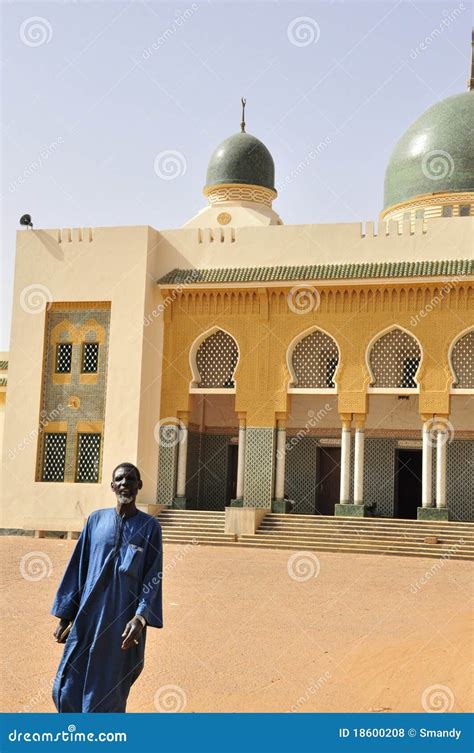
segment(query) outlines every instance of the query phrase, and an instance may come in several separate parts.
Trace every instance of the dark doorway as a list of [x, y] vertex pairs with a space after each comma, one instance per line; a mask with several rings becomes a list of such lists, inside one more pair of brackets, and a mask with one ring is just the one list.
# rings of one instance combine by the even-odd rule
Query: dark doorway
[[230, 505], [230, 501], [236, 498], [237, 476], [238, 452], [238, 444], [228, 444], [227, 449], [227, 468], [226, 491], [226, 506]]
[[396, 455], [395, 478], [395, 494], [394, 517], [409, 519], [416, 519], [417, 515], [417, 508], [421, 506], [422, 490], [422, 450], [397, 450]]
[[334, 515], [335, 504], [339, 502], [340, 488], [340, 473], [341, 451], [339, 447], [318, 447], [317, 466], [318, 470], [316, 494], [315, 505], [315, 514], [324, 515]]

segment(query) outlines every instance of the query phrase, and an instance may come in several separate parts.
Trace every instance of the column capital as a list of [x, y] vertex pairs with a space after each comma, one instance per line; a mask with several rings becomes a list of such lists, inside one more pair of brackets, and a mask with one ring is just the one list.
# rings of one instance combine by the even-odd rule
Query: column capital
[[424, 424], [433, 420], [434, 416], [434, 414], [430, 413], [420, 413], [420, 418], [423, 424]]
[[188, 427], [190, 416], [190, 411], [177, 411], [177, 417], [180, 422], [186, 427], [184, 428], [188, 428]]
[[340, 413], [340, 418], [342, 425], [344, 429], [349, 429], [351, 428], [352, 418], [352, 413]]
[[356, 429], [364, 429], [367, 416], [365, 413], [354, 413], [353, 416], [353, 421], [354, 419]]

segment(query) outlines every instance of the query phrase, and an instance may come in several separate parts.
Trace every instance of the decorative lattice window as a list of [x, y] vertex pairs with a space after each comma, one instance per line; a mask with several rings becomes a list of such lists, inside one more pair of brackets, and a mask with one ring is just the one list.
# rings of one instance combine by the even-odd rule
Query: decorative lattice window
[[43, 481], [51, 481], [60, 482], [64, 481], [66, 449], [66, 443], [67, 433], [53, 433], [49, 432], [44, 434], [43, 464], [41, 477]]
[[201, 388], [233, 388], [235, 385], [233, 378], [238, 359], [238, 347], [233, 337], [221, 330], [217, 330], [216, 332], [205, 339], [200, 345], [196, 354], [196, 364], [200, 377], [200, 381], [197, 386]]
[[474, 330], [471, 330], [459, 339], [455, 344], [452, 351], [451, 358], [452, 366], [454, 371], [455, 377], [454, 389], [474, 389]]
[[76, 474], [76, 482], [84, 482], [95, 483], [99, 481], [99, 467], [100, 455], [101, 435], [98, 433], [78, 433], [78, 440], [77, 461]]
[[82, 351], [82, 373], [96, 373], [98, 369], [99, 343], [93, 342], [89, 343], [84, 343]]
[[420, 348], [415, 338], [408, 333], [397, 328], [383, 335], [376, 340], [371, 348], [369, 361], [373, 377], [372, 387], [390, 389], [404, 388], [415, 389], [417, 386], [415, 378], [419, 367], [421, 356]]
[[58, 343], [56, 347], [56, 368], [55, 366], [56, 373], [71, 373], [72, 353], [72, 343]]
[[470, 205], [461, 205], [459, 209], [459, 212], [460, 216], [470, 216]]
[[294, 348], [292, 356], [292, 363], [296, 381], [292, 386], [300, 388], [311, 388], [318, 389], [335, 388], [334, 376], [339, 360], [338, 348], [334, 339], [320, 330], [316, 330], [300, 340]]

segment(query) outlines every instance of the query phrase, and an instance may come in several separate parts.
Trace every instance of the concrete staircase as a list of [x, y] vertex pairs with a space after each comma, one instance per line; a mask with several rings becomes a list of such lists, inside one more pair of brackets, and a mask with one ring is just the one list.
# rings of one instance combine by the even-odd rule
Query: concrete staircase
[[193, 543], [216, 545], [232, 545], [236, 543], [236, 534], [224, 534], [224, 525], [225, 515], [224, 511], [189, 510], [165, 509], [160, 512], [158, 516], [162, 529], [164, 542], [173, 543]]
[[251, 547], [361, 553], [366, 554], [418, 556], [439, 558], [443, 555], [452, 559], [469, 560], [474, 558], [474, 524], [468, 523], [422, 521], [381, 518], [340, 518], [331, 516], [287, 515], [268, 513], [254, 535], [243, 535], [239, 537], [239, 544]]
[[443, 556], [451, 559], [474, 560], [474, 524], [468, 523], [423, 521], [381, 518], [357, 518], [267, 513], [255, 534], [236, 535], [224, 533], [225, 512], [219, 511], [164, 509], [157, 515], [162, 527], [164, 543], [195, 543], [211, 545], [226, 545], [278, 549], [323, 551], [386, 555], [418, 556], [439, 558]]

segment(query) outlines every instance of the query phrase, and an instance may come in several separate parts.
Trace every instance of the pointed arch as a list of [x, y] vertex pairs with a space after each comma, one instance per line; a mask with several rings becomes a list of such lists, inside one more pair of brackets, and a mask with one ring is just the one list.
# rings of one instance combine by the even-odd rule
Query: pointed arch
[[299, 392], [337, 393], [337, 382], [340, 365], [340, 348], [334, 337], [328, 332], [317, 326], [313, 326], [299, 334], [291, 341], [286, 354], [287, 365], [290, 376], [288, 391]]
[[239, 348], [235, 337], [229, 332], [222, 328], [215, 325], [198, 336], [191, 345], [189, 359], [192, 375], [192, 380], [190, 384], [190, 392], [206, 392], [210, 393], [223, 392], [235, 392], [235, 382], [234, 377], [240, 356]]
[[469, 326], [455, 337], [450, 346], [448, 352], [448, 360], [453, 379], [451, 390], [453, 394], [474, 393], [474, 326]]
[[399, 324], [393, 324], [378, 333], [372, 338], [367, 346], [365, 359], [370, 378], [368, 392], [384, 392], [400, 394], [419, 392], [418, 376], [422, 360], [422, 346], [414, 334]]

